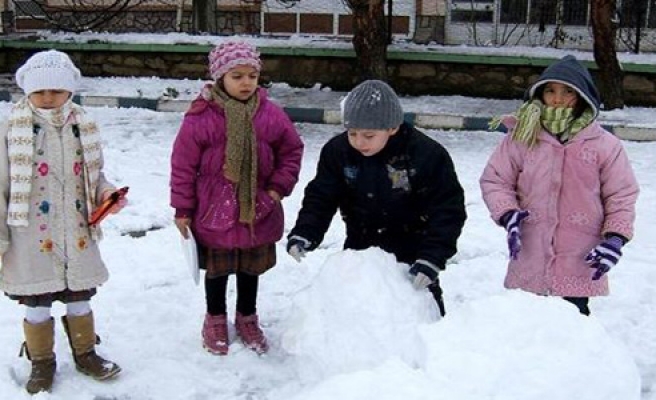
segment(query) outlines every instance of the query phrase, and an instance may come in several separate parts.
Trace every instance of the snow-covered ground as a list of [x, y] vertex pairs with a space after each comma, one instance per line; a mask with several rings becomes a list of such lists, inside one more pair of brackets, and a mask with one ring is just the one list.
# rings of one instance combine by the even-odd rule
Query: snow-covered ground
[[[235, 341], [226, 357], [214, 356], [201, 349], [200, 332], [204, 311], [203, 289], [194, 284], [185, 262], [168, 203], [169, 154], [182, 115], [137, 109], [89, 108], [101, 125], [105, 143], [106, 175], [118, 185], [130, 185], [128, 208], [104, 222], [106, 238], [100, 245], [112, 276], [92, 302], [102, 343], [97, 350], [121, 364], [123, 372], [115, 381], [100, 383], [76, 373], [61, 325], [57, 323], [56, 342], [58, 369], [53, 393], [28, 396], [22, 387], [29, 373], [29, 361], [16, 357], [21, 343], [23, 308], [6, 298], [0, 299], [0, 397], [4, 399], [119, 400], [181, 399], [277, 400], [300, 399], [406, 400], [557, 399], [656, 400], [656, 281], [653, 208], [656, 203], [655, 163], [656, 143], [625, 143], [641, 186], [635, 239], [626, 246], [623, 259], [610, 274], [612, 296], [591, 300], [592, 318], [581, 317], [574, 307], [557, 298], [543, 298], [502, 288], [507, 259], [504, 232], [490, 221], [480, 195], [477, 179], [502, 133], [426, 131], [450, 151], [466, 193], [468, 217], [457, 253], [442, 276], [448, 315], [439, 321], [428, 294], [414, 292], [404, 273], [406, 267], [395, 263], [392, 257], [374, 248], [363, 252], [342, 251], [343, 224], [336, 218], [323, 244], [298, 264], [284, 252], [284, 239], [278, 246], [278, 266], [261, 278], [258, 314], [272, 345], [270, 353], [259, 357]], [[313, 176], [320, 148], [338, 130], [338, 126], [297, 124], [306, 146], [300, 182], [292, 196], [284, 200], [286, 231], [293, 225], [306, 182]], [[234, 281], [230, 282], [229, 305], [235, 306]], [[148, 229], [147, 235], [136, 238], [127, 233]], [[0, 102], [0, 114], [5, 118], [9, 105]], [[59, 304], [53, 309], [56, 318], [64, 312]]]

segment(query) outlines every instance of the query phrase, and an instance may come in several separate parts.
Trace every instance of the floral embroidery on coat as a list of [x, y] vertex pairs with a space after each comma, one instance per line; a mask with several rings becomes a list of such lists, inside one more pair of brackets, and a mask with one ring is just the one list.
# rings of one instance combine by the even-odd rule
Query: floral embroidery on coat
[[40, 248], [42, 252], [52, 252], [54, 246], [52, 240], [50, 239], [43, 239], [45, 240], [40, 240]]
[[47, 176], [49, 171], [49, 167], [47, 163], [41, 163], [38, 168], [38, 171], [41, 176]]

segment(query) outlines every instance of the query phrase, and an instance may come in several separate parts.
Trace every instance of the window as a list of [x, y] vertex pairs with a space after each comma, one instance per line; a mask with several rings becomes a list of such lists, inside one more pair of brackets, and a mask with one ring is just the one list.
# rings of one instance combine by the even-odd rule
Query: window
[[[485, 3], [489, 0], [451, 0], [451, 20], [455, 22], [490, 22], [494, 20], [493, 9], [497, 4], [499, 12], [499, 20], [501, 24], [522, 24], [527, 22], [538, 25], [542, 28], [548, 25], [553, 25], [557, 24], [557, 18], [561, 19], [560, 23], [567, 25], [575, 25], [588, 26], [590, 15], [589, 9], [591, 0], [496, 0], [492, 3]], [[640, 2], [645, 5], [647, 1], [653, 2], [656, 10], [656, 0], [623, 0], [625, 8], [627, 3], [635, 3]], [[656, 14], [650, 23], [656, 24]]]
[[528, 0], [502, 0], [500, 10], [500, 22], [507, 24], [517, 24], [526, 22], [526, 16], [528, 8]]
[[552, 25], [556, 23], [556, 18], [557, 0], [531, 0], [530, 24], [536, 24], [541, 26], [548, 25]]
[[649, 28], [656, 28], [656, 1], [652, 1], [649, 6], [649, 13], [647, 22]]
[[587, 25], [588, 19], [588, 0], [567, 0], [563, 2], [563, 23], [566, 25]]
[[30, 0], [20, 0], [14, 2], [15, 6], [15, 13], [16, 17], [23, 17], [27, 16], [29, 17], [33, 16], [38, 17], [45, 17], [43, 10], [36, 1]]
[[489, 10], [451, 10], [451, 22], [493, 22], [493, 11]]
[[633, 28], [640, 26], [644, 27], [646, 21], [647, 7], [647, 2], [644, 0], [623, 0], [619, 9], [620, 27]]

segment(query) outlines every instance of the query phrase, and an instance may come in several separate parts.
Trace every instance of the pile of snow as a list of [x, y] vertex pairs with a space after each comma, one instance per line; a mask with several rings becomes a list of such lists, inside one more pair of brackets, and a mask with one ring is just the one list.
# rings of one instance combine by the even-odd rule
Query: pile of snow
[[437, 320], [439, 315], [432, 296], [426, 291], [416, 292], [408, 278], [408, 265], [396, 263], [395, 257], [377, 248], [361, 251], [346, 250], [329, 256], [309, 286], [295, 295], [291, 316], [282, 338], [282, 347], [299, 358], [299, 362], [306, 366], [311, 364], [314, 368], [304, 368], [299, 372], [319, 375], [306, 377], [316, 379], [335, 374], [351, 372], [374, 367], [391, 358], [397, 357], [410, 365], [418, 365], [425, 350], [417, 326]]
[[428, 349], [425, 371], [439, 391], [452, 399], [520, 399], [524, 400], [565, 399], [589, 400], [610, 399], [640, 399], [641, 383], [637, 366], [624, 347], [611, 338], [595, 317], [582, 316], [576, 307], [556, 297], [542, 297], [519, 291], [508, 291], [501, 295], [480, 299], [467, 304], [440, 323], [424, 327], [422, 334]]
[[297, 358], [299, 372], [306, 382], [319, 382], [306, 386], [295, 399], [347, 399], [360, 400], [405, 399], [420, 400], [438, 397], [448, 399], [519, 399], [523, 400], [566, 399], [588, 400], [611, 399], [640, 400], [640, 377], [634, 361], [623, 347], [604, 330], [595, 317], [583, 317], [573, 305], [555, 297], [542, 297], [519, 291], [507, 291], [500, 295], [489, 296], [454, 307], [446, 318], [439, 319], [430, 293], [415, 291], [407, 277], [407, 265], [397, 263], [393, 257], [376, 248], [363, 251], [344, 251], [328, 256], [309, 286], [295, 296], [291, 316], [282, 338], [282, 347]]

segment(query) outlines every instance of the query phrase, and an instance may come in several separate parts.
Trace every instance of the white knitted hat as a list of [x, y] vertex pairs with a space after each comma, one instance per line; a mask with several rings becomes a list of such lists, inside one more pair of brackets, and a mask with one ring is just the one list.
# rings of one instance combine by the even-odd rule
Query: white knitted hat
[[79, 89], [81, 80], [81, 74], [79, 70], [73, 63], [67, 54], [56, 50], [48, 50], [36, 53], [29, 58], [16, 72], [16, 81], [19, 87], [28, 95], [36, 91], [45, 90], [64, 90], [74, 93]]

